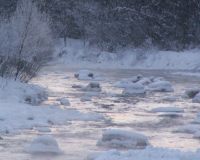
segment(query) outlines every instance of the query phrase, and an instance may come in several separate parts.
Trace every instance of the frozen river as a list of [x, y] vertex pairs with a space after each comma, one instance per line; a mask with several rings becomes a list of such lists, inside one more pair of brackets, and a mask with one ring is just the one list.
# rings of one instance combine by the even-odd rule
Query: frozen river
[[[149, 139], [151, 145], [157, 147], [163, 147], [184, 150], [196, 150], [200, 145], [200, 141], [193, 138], [191, 134], [177, 133], [173, 132], [177, 127], [188, 123], [196, 117], [196, 113], [200, 111], [200, 105], [198, 104], [191, 103], [191, 100], [182, 98], [184, 91], [188, 88], [195, 88], [199, 87], [200, 78], [176, 75], [169, 71], [153, 71], [120, 69], [94, 69], [93, 72], [98, 72], [104, 79], [98, 82], [102, 85], [102, 92], [98, 95], [94, 96], [91, 101], [83, 102], [79, 99], [86, 93], [78, 89], [71, 87], [74, 85], [86, 85], [91, 81], [81, 81], [74, 78], [74, 73], [79, 70], [70, 68], [60, 65], [52, 66], [45, 67], [40, 73], [39, 76], [33, 79], [32, 83], [48, 88], [49, 98], [43, 105], [51, 105], [59, 107], [62, 109], [57, 100], [58, 98], [67, 97], [72, 105], [66, 108], [75, 109], [82, 112], [95, 112], [103, 114], [108, 120], [104, 121], [91, 122], [85, 121], [73, 121], [68, 124], [64, 125], [53, 126], [50, 133], [42, 133], [32, 130], [27, 130], [15, 135], [10, 135], [0, 141], [0, 159], [11, 160], [29, 160], [33, 159], [44, 160], [82, 160], [87, 157], [87, 154], [109, 149], [97, 146], [96, 145], [97, 142], [101, 137], [103, 129], [112, 128], [117, 128], [135, 131], [145, 134]], [[161, 76], [172, 82], [175, 92], [169, 93], [149, 93], [145, 96], [141, 97], [127, 97], [119, 96], [122, 90], [112, 86], [115, 82], [123, 78], [128, 78], [140, 74], [148, 77], [153, 76]], [[46, 155], [45, 156], [39, 155], [31, 155], [24, 152], [23, 149], [37, 134], [51, 134], [57, 140], [59, 145], [63, 152], [63, 154], [58, 156]], [[150, 112], [152, 108], [158, 107], [164, 104], [181, 107], [185, 112], [178, 116], [163, 116], [159, 114]], [[176, 96], [177, 100], [174, 102], [170, 102], [162, 99], [167, 96]]]

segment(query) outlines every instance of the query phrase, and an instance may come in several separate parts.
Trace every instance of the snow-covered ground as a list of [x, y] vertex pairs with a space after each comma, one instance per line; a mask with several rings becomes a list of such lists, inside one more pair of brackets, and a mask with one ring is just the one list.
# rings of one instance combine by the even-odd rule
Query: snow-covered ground
[[56, 55], [64, 56], [60, 61], [65, 63], [71, 66], [78, 67], [76, 66], [89, 68], [93, 67], [100, 68], [120, 68], [149, 69], [180, 70], [200, 70], [200, 58], [199, 49], [187, 50], [179, 52], [171, 51], [159, 51], [155, 49], [131, 49], [131, 48], [124, 50], [120, 50], [115, 53], [113, 53], [102, 51], [94, 47], [88, 46], [87, 44], [84, 46], [82, 41], [72, 39], [68, 39], [66, 48], [62, 43], [57, 44]]

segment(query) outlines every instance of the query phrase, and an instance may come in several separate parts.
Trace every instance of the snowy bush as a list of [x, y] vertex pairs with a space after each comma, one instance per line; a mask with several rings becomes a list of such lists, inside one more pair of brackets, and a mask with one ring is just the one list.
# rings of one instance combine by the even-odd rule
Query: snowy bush
[[20, 0], [17, 5], [16, 11], [13, 14], [9, 19], [1, 21], [0, 26], [0, 76], [5, 77], [11, 77], [25, 82], [31, 79], [37, 72], [44, 63], [51, 57], [53, 49], [52, 41], [51, 32], [48, 25], [47, 17], [39, 12], [36, 5], [31, 1], [24, 0]]

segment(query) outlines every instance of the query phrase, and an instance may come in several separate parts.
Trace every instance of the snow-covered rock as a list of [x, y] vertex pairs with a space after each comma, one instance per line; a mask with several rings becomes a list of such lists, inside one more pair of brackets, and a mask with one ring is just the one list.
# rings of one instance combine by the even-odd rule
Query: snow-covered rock
[[87, 70], [82, 70], [78, 71], [78, 72], [74, 74], [74, 77], [78, 79], [79, 80], [90, 80], [101, 81], [105, 79], [100, 75], [91, 71]]
[[136, 83], [139, 83], [143, 85], [147, 85], [153, 82], [150, 80], [152, 79], [145, 77], [143, 78]]
[[98, 145], [103, 146], [105, 146], [115, 148], [124, 148], [128, 149], [145, 148], [149, 143], [147, 137], [141, 134], [134, 132], [127, 131], [116, 129], [109, 129], [105, 131], [104, 130], [102, 137], [102, 138], [98, 143]]
[[88, 70], [82, 70], [78, 71], [78, 72], [74, 74], [75, 78], [79, 79], [80, 80], [90, 80], [94, 79], [94, 73]]
[[133, 84], [129, 87], [124, 89], [122, 93], [122, 94], [126, 96], [137, 95], [145, 94], [145, 89], [143, 85], [139, 83], [135, 83]]
[[158, 81], [154, 82], [148, 85], [148, 90], [152, 91], [165, 92], [173, 92], [174, 90], [170, 82], [166, 81]]
[[70, 103], [68, 99], [64, 97], [59, 99], [61, 105], [68, 106], [70, 106]]
[[36, 138], [31, 142], [30, 146], [29, 146], [26, 148], [25, 149], [26, 152], [33, 154], [43, 154], [41, 153], [45, 154], [47, 153], [56, 154], [60, 154], [61, 152], [61, 151], [58, 144], [56, 140], [51, 136], [43, 135], [45, 136], [40, 136]]
[[46, 92], [41, 90], [39, 92], [39, 90], [34, 94], [30, 93], [26, 95], [24, 95], [24, 99], [25, 103], [27, 103], [33, 105], [38, 105], [44, 101], [47, 100], [48, 96]]
[[[114, 87], [122, 88], [126, 88], [130, 87], [135, 84], [135, 83], [140, 81], [141, 79], [141, 84], [146, 83], [144, 82], [148, 80], [145, 78], [144, 79], [142, 75], [136, 75], [138, 76], [134, 76], [130, 78], [123, 79], [119, 81], [114, 84]], [[142, 80], [143, 78], [143, 82]]]
[[165, 148], [161, 148], [147, 147], [146, 149], [140, 150], [129, 150], [124, 152], [124, 151], [113, 150], [107, 151], [101, 153], [95, 154], [88, 156], [87, 160], [199, 160], [200, 154], [200, 152], [199, 151], [193, 152], [186, 152], [178, 150], [174, 150]]
[[189, 89], [185, 91], [185, 94], [186, 98], [194, 98], [200, 91], [200, 89]]
[[166, 106], [162, 107], [158, 107], [151, 110], [153, 112], [184, 112], [184, 110], [180, 108], [173, 106]]
[[139, 74], [130, 78], [127, 79], [129, 80], [134, 83], [135, 83], [142, 79], [143, 77], [143, 75]]
[[196, 94], [194, 98], [192, 100], [193, 103], [200, 103], [200, 93], [199, 93], [197, 94]]
[[101, 87], [99, 83], [97, 82], [90, 82], [87, 86], [82, 89], [85, 91], [98, 92], [102, 91], [101, 90]]

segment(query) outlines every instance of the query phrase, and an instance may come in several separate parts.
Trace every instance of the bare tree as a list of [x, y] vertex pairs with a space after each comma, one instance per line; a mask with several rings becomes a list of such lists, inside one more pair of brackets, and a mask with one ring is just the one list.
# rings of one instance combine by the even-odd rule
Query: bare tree
[[27, 81], [34, 76], [41, 66], [43, 64], [51, 57], [53, 50], [53, 42], [50, 29], [49, 29], [47, 16], [42, 14], [38, 11], [37, 7], [32, 1], [28, 0], [20, 0], [18, 3], [17, 8], [13, 16], [7, 21], [3, 23], [0, 27], [0, 34], [5, 35], [0, 38], [1, 45], [0, 43], [0, 54], [5, 63], [9, 63], [9, 67], [14, 68], [10, 71], [8, 71], [8, 76], [14, 76], [15, 79], [19, 79], [23, 81]]

